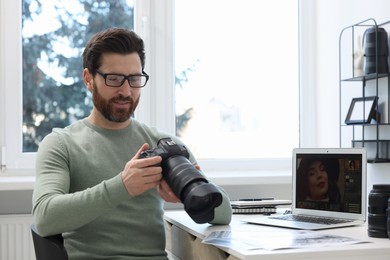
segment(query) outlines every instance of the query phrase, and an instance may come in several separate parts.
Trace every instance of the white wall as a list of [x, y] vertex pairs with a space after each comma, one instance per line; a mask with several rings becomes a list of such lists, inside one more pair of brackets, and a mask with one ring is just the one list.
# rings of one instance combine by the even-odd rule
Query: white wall
[[[315, 50], [315, 57], [310, 60], [312, 64], [305, 64], [304, 68], [309, 66], [314, 71], [302, 71], [301, 78], [301, 82], [306, 84], [305, 88], [313, 88], [312, 92], [315, 97], [315, 102], [310, 102], [315, 104], [315, 114], [311, 116], [305, 125], [315, 123], [313, 135], [316, 142], [312, 145], [320, 147], [339, 147], [339, 53], [339, 37], [342, 29], [351, 25], [370, 18], [374, 18], [379, 24], [390, 20], [390, 1], [385, 0], [301, 0], [301, 5], [310, 7], [302, 14], [305, 17], [315, 17], [315, 21], [312, 21], [310, 34], [303, 35], [302, 44], [309, 43], [315, 44], [308, 51]], [[368, 169], [368, 190], [371, 190], [373, 183], [390, 183], [390, 163], [381, 163], [379, 164], [369, 164]], [[307, 50], [303, 49], [300, 51], [304, 52]]]

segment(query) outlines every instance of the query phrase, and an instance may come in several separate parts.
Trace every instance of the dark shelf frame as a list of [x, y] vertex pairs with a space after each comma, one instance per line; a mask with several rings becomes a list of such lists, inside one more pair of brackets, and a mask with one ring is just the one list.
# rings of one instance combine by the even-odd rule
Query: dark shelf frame
[[[375, 147], [376, 149], [374, 158], [368, 158], [368, 162], [373, 163], [390, 162], [390, 157], [389, 148], [390, 140], [380, 140], [379, 137], [380, 126], [390, 125], [390, 73], [374, 73], [362, 76], [354, 76], [355, 70], [354, 65], [355, 63], [353, 54], [355, 53], [355, 29], [358, 27], [380, 27], [390, 23], [389, 21], [379, 24], [372, 18], [370, 18], [344, 28], [341, 32], [339, 38], [339, 111], [339, 118], [340, 122], [339, 133], [339, 146], [342, 147], [342, 127], [352, 127], [352, 147], [358, 147], [356, 146], [359, 142], [363, 148], [370, 144], [375, 143]], [[375, 80], [375, 95], [378, 96], [379, 90], [379, 78], [387, 78], [387, 95], [388, 109], [386, 118], [387, 123], [382, 123], [375, 121], [375, 124], [360, 124], [362, 135], [361, 140], [355, 140], [355, 129], [356, 125], [347, 125], [343, 122], [343, 118], [341, 106], [342, 102], [342, 82], [346, 81], [353, 82], [362, 82], [362, 98], [366, 97], [366, 82], [368, 81]], [[347, 30], [351, 30], [352, 58], [352, 77], [346, 78], [342, 78], [342, 43], [343, 35]], [[376, 127], [376, 138], [373, 140], [365, 140], [365, 127]], [[386, 143], [386, 158], [381, 158], [379, 149], [380, 144]], [[378, 34], [376, 29], [376, 68], [378, 68]], [[379, 111], [379, 102], [376, 103], [376, 111]], [[363, 105], [363, 115], [365, 115], [365, 108]]]

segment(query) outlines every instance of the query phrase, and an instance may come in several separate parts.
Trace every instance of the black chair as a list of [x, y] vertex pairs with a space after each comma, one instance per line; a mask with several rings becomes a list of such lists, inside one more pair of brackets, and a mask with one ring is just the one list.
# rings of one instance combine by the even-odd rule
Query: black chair
[[38, 260], [68, 260], [68, 256], [65, 248], [63, 244], [63, 238], [61, 234], [43, 237], [39, 235], [34, 224], [31, 227], [32, 235], [36, 258]]

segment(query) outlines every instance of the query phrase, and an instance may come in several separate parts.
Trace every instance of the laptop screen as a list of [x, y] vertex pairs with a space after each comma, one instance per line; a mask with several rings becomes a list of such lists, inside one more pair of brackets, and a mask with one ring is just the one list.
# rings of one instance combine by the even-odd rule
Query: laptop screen
[[363, 156], [360, 152], [350, 153], [342, 152], [338, 153], [337, 151], [328, 152], [330, 151], [314, 153], [310, 152], [301, 152], [297, 151], [294, 156], [295, 177], [295, 209], [307, 209], [331, 212], [337, 212], [362, 214], [365, 208], [363, 196], [365, 196], [365, 164]]

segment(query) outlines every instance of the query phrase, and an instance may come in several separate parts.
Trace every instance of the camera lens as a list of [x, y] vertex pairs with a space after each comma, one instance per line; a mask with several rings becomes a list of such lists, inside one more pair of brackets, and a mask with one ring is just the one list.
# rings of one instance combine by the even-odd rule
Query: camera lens
[[387, 215], [387, 232], [389, 239], [390, 237], [390, 199], [389, 197], [387, 210], [386, 213], [387, 211], [386, 217]]
[[388, 222], [386, 215], [386, 213], [388, 206], [388, 201], [390, 197], [390, 185], [376, 184], [378, 185], [373, 185], [373, 189], [369, 192], [368, 223], [368, 235], [371, 237], [387, 238], [388, 236], [387, 226]]
[[388, 73], [388, 40], [387, 33], [385, 29], [380, 27], [373, 27], [366, 30], [365, 35], [366, 40], [365, 43], [365, 71], [366, 75], [373, 73]]
[[166, 160], [162, 166], [163, 170], [163, 176], [173, 191], [180, 199], [184, 204], [184, 208], [193, 220], [198, 223], [206, 223], [212, 221], [214, 218], [214, 209], [222, 203], [222, 195], [215, 185], [208, 183], [207, 179], [198, 171], [186, 157], [182, 156], [171, 156]]
[[161, 156], [162, 158], [161, 164], [163, 177], [174, 193], [184, 204], [184, 208], [190, 217], [197, 223], [204, 223], [211, 222], [214, 218], [214, 209], [222, 204], [223, 199], [221, 191], [216, 186], [211, 183], [196, 169], [192, 163], [188, 160], [190, 156], [189, 152], [184, 145], [177, 144], [175, 141], [168, 137], [159, 140], [156, 148], [144, 151], [140, 154], [140, 158], [145, 158], [155, 156]]

